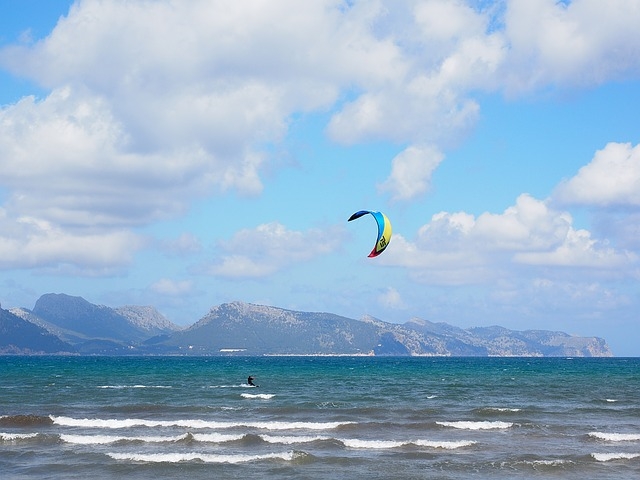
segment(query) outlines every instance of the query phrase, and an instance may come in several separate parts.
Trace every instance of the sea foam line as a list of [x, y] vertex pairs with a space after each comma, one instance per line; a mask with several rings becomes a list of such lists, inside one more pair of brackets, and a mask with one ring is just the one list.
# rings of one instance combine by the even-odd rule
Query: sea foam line
[[173, 453], [151, 454], [127, 453], [108, 453], [107, 455], [115, 460], [151, 463], [173, 463], [195, 461], [199, 461], [207, 463], [228, 463], [232, 464], [245, 463], [266, 460], [278, 460], [291, 461], [300, 456], [305, 454], [288, 451], [288, 452], [264, 454], [260, 455], [231, 455], [207, 454], [194, 452], [188, 453]]
[[157, 389], [169, 389], [173, 388], [172, 386], [158, 385], [103, 385], [96, 388], [103, 389], [142, 389], [146, 388]]
[[243, 427], [272, 430], [283, 430], [298, 429], [317, 430], [334, 429], [341, 426], [356, 423], [351, 421], [341, 422], [282, 422], [276, 421], [254, 422], [223, 422], [199, 420], [195, 419], [187, 420], [155, 420], [133, 419], [91, 419], [87, 418], [81, 419], [59, 416], [51, 416], [52, 421], [58, 425], [70, 427], [100, 428], [115, 429], [138, 427], [179, 427], [195, 429], [223, 429]]
[[480, 410], [482, 410], [492, 412], [519, 412], [522, 410], [519, 408], [497, 407], [485, 407]]
[[381, 440], [340, 439], [339, 439], [339, 441], [349, 448], [360, 449], [391, 449], [414, 445], [422, 447], [446, 449], [449, 450], [467, 447], [475, 444], [475, 441], [442, 441], [420, 440], [395, 441]]
[[255, 394], [243, 393], [242, 392], [241, 397], [248, 399], [260, 399], [267, 400], [272, 398], [276, 395], [272, 394]]
[[85, 445], [99, 445], [110, 444], [123, 441], [132, 442], [159, 443], [170, 443], [182, 441], [190, 437], [188, 433], [178, 436], [143, 436], [133, 437], [121, 436], [99, 435], [74, 435], [64, 434], [60, 435], [60, 439], [66, 443]]
[[10, 442], [14, 441], [34, 438], [38, 436], [38, 434], [36, 433], [23, 434], [11, 433], [6, 433], [0, 432], [0, 442], [3, 441]]
[[591, 456], [597, 461], [602, 462], [606, 462], [616, 460], [625, 460], [634, 459], [640, 457], [640, 453], [592, 453]]
[[587, 435], [602, 440], [613, 442], [632, 441], [640, 441], [640, 434], [635, 434], [613, 433], [595, 432], [591, 432]]
[[456, 421], [454, 422], [436, 422], [436, 424], [447, 427], [450, 427], [458, 429], [475, 430], [502, 429], [506, 429], [512, 427], [513, 423], [508, 422], [496, 421]]

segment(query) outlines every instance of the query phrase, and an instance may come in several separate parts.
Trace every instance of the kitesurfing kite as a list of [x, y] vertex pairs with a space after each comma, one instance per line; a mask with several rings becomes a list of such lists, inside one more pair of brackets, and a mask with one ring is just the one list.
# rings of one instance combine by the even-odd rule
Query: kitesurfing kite
[[378, 234], [376, 244], [368, 257], [375, 257], [381, 254], [388, 246], [392, 233], [391, 223], [385, 214], [375, 211], [362, 210], [353, 214], [347, 221], [351, 221], [359, 218], [367, 214], [371, 214], [376, 220], [378, 227]]

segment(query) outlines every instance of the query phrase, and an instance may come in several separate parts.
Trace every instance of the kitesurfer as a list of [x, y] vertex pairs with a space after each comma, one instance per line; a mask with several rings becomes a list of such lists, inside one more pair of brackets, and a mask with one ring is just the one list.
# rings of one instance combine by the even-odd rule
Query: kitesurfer
[[249, 376], [247, 380], [248, 385], [256, 387], [259, 385], [257, 385], [253, 382], [254, 378], [255, 377]]

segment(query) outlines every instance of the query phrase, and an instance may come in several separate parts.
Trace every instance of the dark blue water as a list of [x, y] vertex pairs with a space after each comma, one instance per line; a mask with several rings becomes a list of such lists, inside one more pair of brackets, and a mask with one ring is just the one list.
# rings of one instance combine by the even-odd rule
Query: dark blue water
[[[410, 479], [526, 478], [601, 479], [640, 478], [640, 359], [422, 358], [324, 357], [189, 358], [185, 357], [7, 357], [0, 357], [0, 474], [3, 479], [52, 478], [240, 478], [351, 479], [355, 478]], [[247, 376], [254, 375], [258, 388], [246, 385]]]

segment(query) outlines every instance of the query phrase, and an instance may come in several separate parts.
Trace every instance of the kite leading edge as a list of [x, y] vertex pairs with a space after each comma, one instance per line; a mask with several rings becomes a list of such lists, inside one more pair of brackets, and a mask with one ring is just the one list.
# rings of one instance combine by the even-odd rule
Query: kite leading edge
[[371, 214], [376, 220], [378, 227], [378, 234], [376, 244], [368, 257], [375, 257], [381, 254], [388, 246], [392, 233], [391, 223], [385, 214], [380, 212], [374, 211], [362, 210], [353, 214], [347, 221], [351, 221], [359, 218], [367, 214]]

